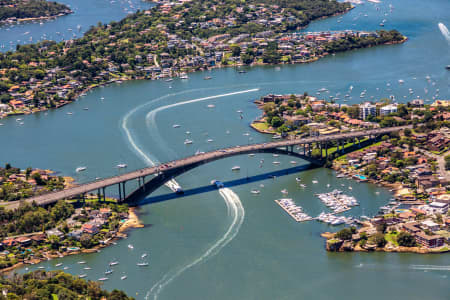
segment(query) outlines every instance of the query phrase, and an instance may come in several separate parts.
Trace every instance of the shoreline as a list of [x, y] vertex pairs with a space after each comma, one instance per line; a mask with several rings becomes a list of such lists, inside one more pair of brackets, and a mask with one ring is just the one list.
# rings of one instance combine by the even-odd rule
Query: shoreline
[[80, 249], [75, 251], [65, 252], [57, 252], [61, 255], [50, 254], [46, 254], [44, 258], [37, 258], [30, 260], [26, 262], [22, 261], [15, 264], [11, 266], [0, 270], [0, 274], [6, 274], [14, 270], [27, 265], [34, 265], [45, 261], [49, 261], [53, 259], [66, 257], [72, 255], [92, 253], [100, 252], [100, 249], [105, 248], [116, 243], [113, 243], [118, 240], [127, 238], [126, 230], [127, 231], [134, 228], [143, 228], [144, 226], [140, 220], [136, 211], [136, 207], [130, 207], [128, 211], [129, 216], [127, 220], [122, 224], [116, 234], [105, 242], [88, 249]]
[[[88, 92], [93, 89], [110, 85], [115, 83], [120, 84], [126, 81], [139, 80], [158, 80], [166, 78], [179, 78], [184, 73], [193, 73], [209, 71], [211, 70], [232, 67], [236, 68], [245, 67], [254, 68], [252, 67], [269, 66], [294, 65], [301, 64], [313, 63], [325, 57], [337, 54], [335, 53], [326, 53], [301, 61], [295, 61], [274, 63], [254, 62], [248, 65], [242, 63], [238, 63], [230, 65], [221, 65], [223, 64], [208, 67], [195, 69], [181, 69], [173, 75], [160, 77], [156, 78], [143, 76], [124, 76], [111, 79], [105, 82], [89, 84], [80, 91], [74, 91], [74, 96], [72, 100], [64, 100], [52, 108], [44, 107], [40, 109], [34, 108], [30, 111], [15, 112], [7, 115], [4, 118], [20, 115], [27, 115], [50, 110], [57, 109], [71, 103], [79, 100], [81, 96], [85, 95]], [[392, 45], [405, 43], [408, 39], [405, 35], [402, 41], [387, 42], [382, 44], [346, 50], [340, 52], [348, 52], [353, 50], [370, 48], [385, 45]], [[329, 16], [321, 18], [326, 18], [341, 14], [341, 13]], [[348, 12], [348, 10], [342, 13], [343, 14]], [[309, 25], [308, 23], [305, 28]]]
[[16, 24], [24, 22], [29, 22], [41, 20], [47, 20], [54, 19], [74, 13], [72, 10], [67, 10], [69, 11], [62, 11], [62, 12], [55, 15], [48, 16], [34, 17], [16, 19], [12, 19], [10, 18], [0, 21], [0, 26], [11, 24]]

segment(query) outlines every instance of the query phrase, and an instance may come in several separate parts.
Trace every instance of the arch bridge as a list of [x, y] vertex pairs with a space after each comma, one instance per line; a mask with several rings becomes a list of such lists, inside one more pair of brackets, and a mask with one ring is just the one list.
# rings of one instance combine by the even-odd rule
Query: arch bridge
[[[361, 138], [366, 137], [371, 141], [382, 135], [413, 127], [409, 125], [403, 126], [391, 127], [350, 132], [331, 135], [313, 137], [289, 139], [266, 143], [253, 144], [238, 146], [215, 150], [181, 159], [163, 163], [159, 165], [136, 170], [131, 172], [108, 178], [98, 180], [60, 191], [53, 192], [33, 197], [26, 199], [27, 202], [34, 202], [38, 205], [44, 206], [49, 205], [63, 199], [70, 199], [76, 197], [84, 198], [87, 193], [97, 191], [99, 196], [105, 198], [105, 188], [117, 185], [118, 187], [120, 201], [133, 201], [151, 193], [170, 180], [201, 165], [221, 159], [234, 156], [255, 153], [271, 153], [284, 155], [288, 155], [306, 160], [315, 165], [323, 165], [328, 155], [328, 149], [331, 142], [338, 141], [337, 151], [343, 153], [346, 141], [351, 140], [359, 142]], [[126, 183], [132, 180], [138, 180], [138, 188], [127, 195], [126, 190]], [[312, 150], [314, 146], [320, 150], [321, 155], [317, 158], [312, 158]]]

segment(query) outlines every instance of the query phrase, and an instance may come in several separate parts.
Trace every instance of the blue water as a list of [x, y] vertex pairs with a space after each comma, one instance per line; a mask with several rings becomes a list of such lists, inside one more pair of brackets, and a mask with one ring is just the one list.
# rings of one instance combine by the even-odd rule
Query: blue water
[[[116, 258], [120, 263], [103, 286], [108, 289], [119, 288], [141, 300], [149, 293], [148, 299], [441, 299], [448, 299], [450, 255], [426, 255], [379, 253], [326, 253], [320, 232], [337, 229], [317, 222], [295, 223], [273, 200], [283, 197], [280, 190], [287, 189], [290, 197], [310, 215], [315, 216], [327, 209], [314, 194], [338, 188], [358, 199], [362, 204], [345, 214], [350, 215], [373, 215], [392, 198], [389, 191], [377, 186], [336, 177], [333, 171], [321, 168], [289, 174], [279, 174], [276, 179], [267, 178], [268, 173], [291, 167], [290, 157], [259, 155], [253, 158], [242, 156], [217, 161], [200, 167], [180, 176], [177, 180], [188, 194], [184, 197], [173, 197], [173, 193], [164, 186], [145, 200], [154, 203], [140, 208], [140, 215], [147, 228], [130, 231], [129, 238], [98, 253], [56, 259], [39, 265], [56, 270], [55, 264], [62, 262], [72, 274], [88, 273], [88, 279], [95, 280], [103, 276], [109, 262]], [[191, 155], [198, 150], [206, 151], [220, 147], [266, 141], [271, 138], [253, 132], [247, 125], [261, 114], [252, 101], [268, 93], [314, 93], [324, 86], [331, 92], [322, 96], [345, 94], [353, 86], [351, 103], [360, 103], [359, 93], [366, 88], [368, 97], [381, 98], [394, 94], [401, 102], [421, 96], [431, 102], [438, 88], [440, 98], [450, 98], [449, 73], [444, 68], [450, 61], [449, 46], [437, 27], [438, 21], [450, 26], [450, 1], [395, 0], [376, 5], [369, 3], [359, 5], [338, 23], [338, 17], [315, 22], [305, 30], [346, 29], [376, 29], [383, 18], [387, 19], [385, 28], [397, 28], [410, 38], [406, 44], [360, 50], [331, 56], [312, 64], [252, 68], [244, 75], [231, 68], [207, 72], [213, 78], [205, 82], [203, 73], [189, 74], [189, 81], [135, 81], [96, 89], [74, 103], [57, 110], [23, 117], [24, 126], [12, 119], [4, 119], [0, 128], [0, 163], [8, 161], [17, 166], [48, 168], [73, 176], [80, 182], [113, 175], [123, 171], [113, 168], [119, 163], [127, 163], [130, 170], [148, 165], [150, 161], [166, 161]], [[190, 100], [254, 89], [258, 91], [223, 97], [182, 105], [151, 113], [154, 109]], [[221, 180], [238, 198], [230, 192], [224, 195], [209, 187], [212, 179]], [[149, 253], [150, 268], [138, 268], [136, 264], [144, 251]], [[391, 15], [381, 16], [375, 7], [385, 8], [390, 2], [396, 7]], [[92, 270], [84, 271], [78, 260], [85, 260]], [[295, 177], [300, 177], [307, 187], [303, 189], [296, 184]], [[86, 171], [76, 174], [75, 168], [82, 165], [89, 167]], [[189, 146], [182, 144], [187, 136], [195, 142]], [[261, 195], [252, 196], [251, 189], [261, 189]], [[107, 189], [110, 196], [118, 193], [116, 187]], [[241, 167], [240, 173], [230, 171], [235, 164]], [[240, 119], [237, 110], [244, 110], [244, 119]], [[298, 166], [307, 166], [306, 162], [298, 160]], [[120, 280], [121, 274], [127, 274], [128, 280]], [[398, 79], [404, 79], [405, 85], [398, 85]], [[274, 160], [281, 161], [279, 166], [271, 164]], [[174, 129], [172, 124], [180, 124], [182, 128]], [[134, 244], [134, 250], [128, 249], [127, 244]], [[410, 95], [407, 88], [413, 88], [414, 94]], [[207, 104], [215, 104], [215, 109], [208, 108]], [[260, 158], [266, 162], [260, 168]]]

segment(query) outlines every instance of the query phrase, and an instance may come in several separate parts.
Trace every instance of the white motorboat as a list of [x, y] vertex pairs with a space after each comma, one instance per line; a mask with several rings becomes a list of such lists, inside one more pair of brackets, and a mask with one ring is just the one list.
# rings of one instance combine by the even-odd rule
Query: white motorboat
[[118, 164], [117, 167], [120, 168], [126, 168], [127, 166], [127, 164]]
[[106, 272], [105, 270], [105, 275], [107, 275], [113, 273], [113, 270], [107, 270]]
[[62, 263], [59, 263], [54, 266], [56, 267], [62, 266]]
[[176, 128], [182, 127], [180, 126], [181, 125], [175, 124], [171, 127]]
[[77, 172], [81, 172], [86, 170], [88, 168], [83, 166], [81, 167], [76, 168], [75, 172], [76, 171]]
[[297, 161], [290, 161], [291, 164], [297, 164]]
[[121, 276], [121, 280], [123, 280], [127, 279], [127, 276], [125, 275], [123, 276]]
[[114, 262], [110, 262], [109, 265], [112, 266], [119, 264], [119, 262], [117, 261], [112, 261]]
[[86, 264], [86, 261], [79, 261], [78, 264]]
[[279, 165], [281, 163], [278, 161], [273, 161], [274, 166], [275, 165]]
[[316, 180], [312, 180], [313, 185], [314, 184], [317, 184], [319, 182]]
[[134, 246], [132, 244], [128, 244], [128, 248], [130, 249], [134, 249]]
[[93, 268], [89, 267], [85, 267], [82, 269], [87, 270], [91, 270]]
[[281, 193], [285, 195], [289, 194], [287, 193], [289, 192], [285, 189], [281, 190]]
[[251, 190], [251, 193], [255, 195], [260, 194], [260, 191], [255, 189], [256, 190]]
[[109, 279], [106, 277], [101, 277], [103, 278], [99, 278], [98, 281], [105, 281]]
[[216, 106], [214, 104], [210, 104], [206, 106], [209, 108], [213, 108]]
[[184, 142], [185, 145], [191, 144], [194, 142], [192, 140], [186, 139]]
[[77, 276], [80, 278], [84, 278], [87, 277], [87, 274], [82, 274]]
[[239, 171], [240, 170], [240, 166], [235, 166], [230, 169], [233, 171]]
[[137, 266], [142, 267], [149, 266], [149, 263], [145, 262], [141, 262], [143, 263], [137, 263]]
[[210, 143], [214, 141], [213, 139], [208, 139], [207, 142]]
[[141, 256], [141, 258], [144, 258], [148, 256], [148, 254], [147, 253], [143, 253]]
[[67, 115], [72, 115], [74, 113], [70, 112], [67, 112]]
[[295, 179], [297, 182], [301, 182], [301, 178], [296, 177]]
[[190, 78], [185, 74], [182, 74], [180, 77], [180, 79], [184, 79], [185, 80]]

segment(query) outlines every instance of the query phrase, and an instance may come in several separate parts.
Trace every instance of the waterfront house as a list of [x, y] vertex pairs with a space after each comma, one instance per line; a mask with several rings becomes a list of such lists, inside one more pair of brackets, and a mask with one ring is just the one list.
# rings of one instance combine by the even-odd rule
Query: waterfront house
[[86, 223], [82, 225], [81, 230], [85, 233], [93, 235], [97, 234], [99, 231], [99, 226], [95, 224], [90, 223]]
[[59, 237], [57, 238], [62, 238], [64, 235], [61, 231], [55, 228], [56, 229], [52, 229], [45, 231], [46, 236], [47, 234], [47, 238], [48, 238], [53, 235]]
[[433, 248], [440, 247], [444, 245], [444, 239], [442, 236], [436, 235], [428, 235], [423, 232], [420, 232], [416, 234], [416, 238], [417, 242], [428, 248]]
[[412, 222], [408, 223], [404, 223], [403, 225], [403, 229], [411, 234], [415, 235], [416, 234], [421, 231], [419, 227], [418, 229], [419, 224], [416, 222]]

